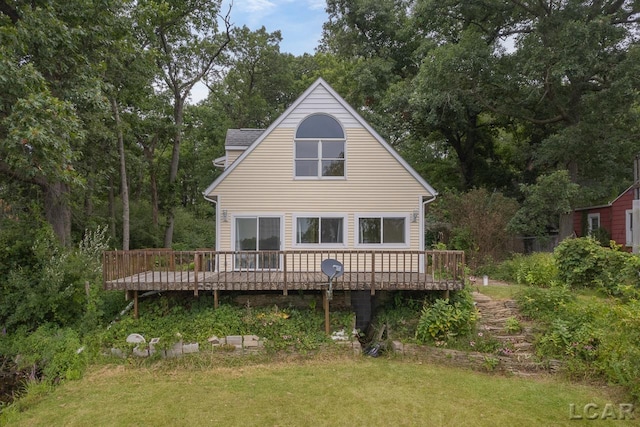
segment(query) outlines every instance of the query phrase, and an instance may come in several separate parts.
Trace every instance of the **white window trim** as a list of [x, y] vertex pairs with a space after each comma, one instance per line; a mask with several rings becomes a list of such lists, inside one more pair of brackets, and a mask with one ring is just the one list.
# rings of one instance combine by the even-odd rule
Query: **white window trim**
[[[347, 142], [346, 137], [344, 139], [328, 138], [294, 138], [293, 159], [293, 176], [294, 180], [347, 180]], [[342, 160], [344, 164], [344, 172], [342, 176], [322, 176], [322, 162], [323, 158], [321, 154], [321, 146], [323, 141], [332, 142], [344, 142], [344, 157]], [[305, 160], [305, 159], [298, 159], [296, 152], [296, 142], [317, 142], [319, 146], [318, 149], [319, 151], [317, 160], [318, 164], [318, 174], [315, 176], [297, 176], [296, 171], [296, 160]], [[336, 159], [332, 158], [332, 160], [340, 160]], [[306, 159], [309, 160], [313, 159]]]
[[[232, 251], [234, 252], [238, 251], [236, 244], [236, 219], [241, 218], [278, 218], [280, 221], [280, 246], [279, 251], [283, 251], [284, 247], [285, 229], [285, 218], [284, 214], [278, 213], [266, 213], [244, 213], [232, 214], [230, 218], [231, 226], [231, 241]], [[279, 271], [283, 271], [283, 258], [280, 254], [279, 269], [266, 269], [264, 270]], [[255, 270], [239, 269], [234, 264], [233, 271], [260, 271], [260, 269]]]
[[594, 231], [592, 228], [592, 219], [593, 219], [597, 218], [598, 224], [598, 228], [601, 228], [600, 213], [591, 213], [587, 215], [587, 219], [588, 233], [590, 236]]
[[633, 245], [633, 230], [631, 226], [632, 226], [633, 218], [633, 209], [629, 209], [625, 210], [625, 235], [626, 237], [625, 246], [630, 247], [634, 246]]
[[[348, 215], [344, 213], [334, 213], [324, 212], [320, 213], [314, 212], [316, 213], [294, 213], [292, 216], [292, 248], [328, 248], [343, 249], [347, 247], [348, 235]], [[343, 243], [297, 243], [297, 218], [341, 218], [343, 221]]]
[[[374, 249], [387, 248], [410, 248], [411, 244], [410, 233], [411, 228], [410, 217], [409, 213], [389, 213], [387, 212], [383, 213], [374, 212], [370, 213], [358, 213], [354, 215], [354, 246], [360, 248]], [[364, 244], [359, 242], [359, 222], [361, 218], [403, 218], [405, 223], [405, 243], [377, 243], [373, 244], [369, 243]]]

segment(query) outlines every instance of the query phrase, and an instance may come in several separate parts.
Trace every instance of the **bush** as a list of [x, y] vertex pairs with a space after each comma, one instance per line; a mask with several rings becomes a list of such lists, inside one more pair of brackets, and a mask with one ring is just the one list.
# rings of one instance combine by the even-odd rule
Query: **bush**
[[550, 357], [563, 359], [566, 363], [565, 371], [571, 376], [579, 378], [598, 377], [625, 387], [635, 399], [640, 399], [640, 336], [640, 303], [636, 298], [627, 301], [611, 298], [606, 299], [595, 297], [577, 299], [567, 287], [553, 287], [548, 289], [528, 288], [518, 296], [518, 301], [523, 314], [541, 320], [544, 330], [536, 341], [536, 351], [540, 357]]
[[558, 278], [572, 288], [587, 287], [598, 289], [610, 295], [620, 296], [626, 294], [633, 297], [640, 286], [640, 278], [638, 274], [640, 270], [640, 258], [636, 255], [621, 251], [619, 247], [612, 244], [609, 248], [601, 246], [595, 239], [588, 237], [587, 238], [569, 239], [564, 240], [556, 249], [554, 253], [558, 270]]
[[44, 324], [32, 333], [27, 333], [25, 329], [22, 329], [12, 336], [6, 336], [0, 343], [0, 353], [15, 355], [20, 369], [31, 369], [33, 379], [40, 379], [52, 384], [60, 381], [78, 379], [82, 376], [89, 361], [88, 353], [84, 349], [77, 332], [69, 328], [61, 328], [53, 324]]
[[549, 253], [534, 253], [530, 255], [516, 254], [510, 259], [502, 263], [497, 271], [498, 278], [520, 284], [541, 287], [549, 287], [558, 281], [558, 271], [553, 254]]
[[416, 336], [416, 340], [421, 343], [434, 342], [438, 340], [447, 340], [458, 335], [463, 335], [468, 334], [473, 330], [477, 316], [477, 312], [470, 291], [467, 289], [456, 292], [451, 299], [436, 299], [433, 303], [425, 302], [417, 327]]
[[571, 292], [568, 287], [562, 286], [555, 286], [548, 289], [544, 289], [532, 287], [527, 288], [516, 295], [516, 300], [520, 308], [521, 313], [528, 318], [549, 321], [558, 316], [558, 313], [562, 311], [569, 302], [575, 300], [575, 296]]

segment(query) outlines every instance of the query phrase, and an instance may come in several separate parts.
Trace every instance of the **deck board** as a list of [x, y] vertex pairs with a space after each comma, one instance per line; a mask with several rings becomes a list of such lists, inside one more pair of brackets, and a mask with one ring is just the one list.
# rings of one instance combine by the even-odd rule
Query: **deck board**
[[[328, 278], [322, 272], [289, 272], [285, 281], [284, 271], [258, 271], [208, 272], [178, 271], [164, 271], [144, 272], [104, 282], [106, 290], [196, 290], [200, 291], [215, 290], [250, 291], [316, 290], [328, 289]], [[435, 279], [430, 275], [417, 272], [388, 272], [384, 273], [346, 272], [343, 276], [333, 281], [333, 290], [370, 290], [373, 284], [374, 290], [457, 290], [463, 288], [463, 281], [450, 279]]]

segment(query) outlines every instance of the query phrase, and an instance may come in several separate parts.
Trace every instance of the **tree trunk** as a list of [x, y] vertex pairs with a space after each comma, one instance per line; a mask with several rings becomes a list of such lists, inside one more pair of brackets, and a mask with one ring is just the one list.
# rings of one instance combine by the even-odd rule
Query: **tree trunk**
[[113, 189], [113, 182], [112, 178], [109, 179], [108, 198], [109, 225], [110, 231], [110, 235], [115, 243], [117, 237], [116, 230], [115, 205], [115, 197]]
[[180, 148], [182, 136], [183, 115], [184, 109], [184, 99], [178, 93], [174, 100], [174, 118], [175, 130], [171, 164], [169, 178], [169, 191], [167, 209], [165, 237], [164, 240], [164, 247], [168, 248], [172, 247], [175, 217], [175, 211], [177, 195], [177, 186], [176, 184], [179, 164]]
[[57, 182], [59, 183], [48, 183], [41, 186], [44, 193], [44, 198], [45, 218], [51, 225], [55, 234], [63, 246], [69, 246], [71, 243], [71, 209], [69, 200], [70, 194], [70, 189], [68, 184]]
[[122, 248], [124, 250], [129, 250], [130, 236], [130, 217], [129, 196], [127, 176], [125, 151], [124, 146], [124, 142], [118, 105], [116, 100], [112, 97], [111, 102], [112, 110], [115, 122], [118, 145], [118, 149], [120, 160], [121, 190], [122, 205], [123, 209], [122, 218], [123, 225]]

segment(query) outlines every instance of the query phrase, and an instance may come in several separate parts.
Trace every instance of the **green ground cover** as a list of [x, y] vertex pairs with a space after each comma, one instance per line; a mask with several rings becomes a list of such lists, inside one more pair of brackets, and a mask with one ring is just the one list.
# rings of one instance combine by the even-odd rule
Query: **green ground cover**
[[[16, 426], [157, 425], [189, 426], [198, 425], [289, 426], [312, 425], [380, 425], [485, 426], [508, 425], [530, 426], [549, 425], [599, 425], [614, 420], [609, 412], [606, 420], [587, 420], [586, 416], [601, 415], [606, 408], [614, 408], [616, 418], [626, 417], [625, 426], [638, 423], [618, 411], [621, 398], [602, 388], [567, 383], [556, 378], [526, 379], [499, 376], [428, 364], [414, 359], [381, 358], [375, 359], [333, 354], [313, 360], [264, 363], [247, 359], [244, 365], [215, 367], [215, 360], [201, 360], [210, 356], [201, 355], [146, 366], [114, 365], [93, 368], [82, 380], [68, 382], [46, 394], [26, 412], [13, 411], [5, 415], [7, 424]], [[598, 405], [585, 412], [583, 407], [588, 404]], [[197, 367], [199, 358], [205, 367]]]

